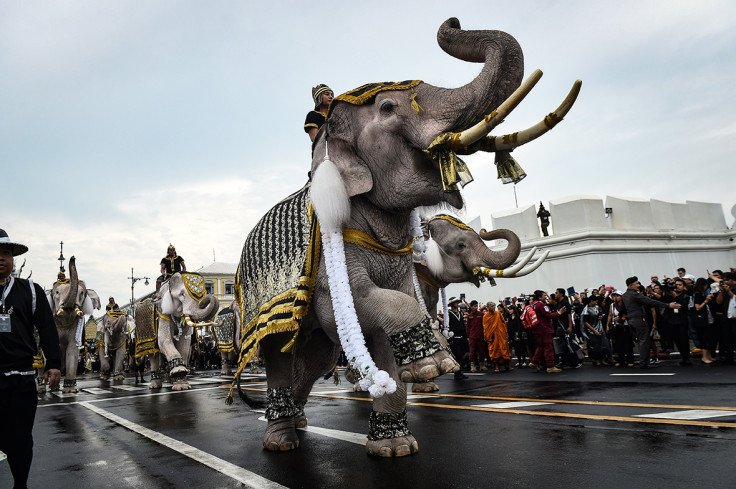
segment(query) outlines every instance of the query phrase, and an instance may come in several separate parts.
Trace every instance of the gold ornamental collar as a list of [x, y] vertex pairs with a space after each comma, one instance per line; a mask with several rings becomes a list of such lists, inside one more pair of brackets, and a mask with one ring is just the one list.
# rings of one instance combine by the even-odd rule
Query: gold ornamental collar
[[413, 244], [412, 241], [402, 248], [394, 250], [383, 245], [366, 233], [357, 229], [345, 228], [343, 231], [343, 238], [344, 242], [355, 244], [378, 252], [390, 255], [399, 256], [407, 255], [411, 253]]

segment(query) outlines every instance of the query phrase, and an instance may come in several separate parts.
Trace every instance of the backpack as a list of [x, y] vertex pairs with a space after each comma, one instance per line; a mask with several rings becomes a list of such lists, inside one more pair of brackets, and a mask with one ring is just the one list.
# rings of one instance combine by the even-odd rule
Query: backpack
[[539, 324], [539, 321], [534, 310], [531, 306], [527, 306], [522, 313], [520, 318], [524, 329], [531, 330]]

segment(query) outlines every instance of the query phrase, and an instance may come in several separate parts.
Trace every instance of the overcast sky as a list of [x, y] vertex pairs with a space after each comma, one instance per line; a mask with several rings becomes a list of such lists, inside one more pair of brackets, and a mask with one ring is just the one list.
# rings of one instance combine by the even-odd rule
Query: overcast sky
[[[216, 261], [237, 262], [247, 233], [269, 207], [304, 184], [311, 160], [309, 138], [303, 131], [304, 118], [311, 106], [311, 86], [327, 82], [338, 94], [372, 81], [417, 79], [448, 88], [464, 85], [479, 73], [481, 65], [458, 61], [442, 51], [436, 43], [436, 30], [447, 17], [457, 17], [465, 29], [500, 29], [516, 37], [525, 52], [525, 75], [539, 67], [545, 74], [534, 90], [497, 131], [500, 135], [534, 125], [561, 102], [576, 78], [584, 81], [578, 101], [565, 120], [547, 135], [513, 153], [529, 176], [516, 187], [520, 207], [575, 194], [722, 203], [728, 225], [736, 198], [733, 173], [736, 136], [736, 4], [732, 1], [452, 1], [391, 2], [111, 1], [20, 2], [0, 0], [0, 161], [3, 184], [0, 227], [30, 248], [23, 274], [49, 288], [58, 270], [59, 242], [64, 240], [64, 257], [76, 256], [80, 277], [105, 300], [113, 294], [121, 305], [130, 301], [130, 272], [155, 279], [168, 244], [173, 243], [191, 271]], [[515, 207], [513, 187], [496, 180], [492, 154], [466, 158], [475, 179], [463, 192], [468, 205], [462, 217], [469, 220], [479, 215], [488, 227], [491, 213]], [[154, 289], [137, 282], [136, 297]]]

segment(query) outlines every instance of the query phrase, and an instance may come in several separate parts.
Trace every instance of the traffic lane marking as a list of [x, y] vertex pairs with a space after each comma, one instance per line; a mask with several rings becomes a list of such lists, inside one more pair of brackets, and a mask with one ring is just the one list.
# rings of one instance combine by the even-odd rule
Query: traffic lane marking
[[[584, 419], [594, 419], [604, 421], [615, 421], [641, 423], [671, 424], [693, 426], [736, 428], [736, 422], [715, 422], [658, 418], [648, 418], [629, 416], [622, 416], [600, 415], [581, 413], [571, 413], [544, 411], [532, 411], [516, 409], [453, 405], [437, 403], [407, 402], [407, 405], [450, 409], [471, 410], [501, 413]], [[613, 403], [578, 401], [545, 400], [553, 404], [560, 403], [579, 404], [597, 406], [605, 406], [612, 405], [626, 407], [652, 407], [657, 405], [649, 405], [630, 403]], [[325, 395], [318, 393], [311, 393], [310, 396], [349, 400], [372, 401], [372, 399], [364, 397]], [[426, 394], [427, 396], [446, 397], [479, 398], [491, 398], [488, 396], [479, 396], [436, 394]], [[736, 416], [736, 408], [727, 407], [725, 408], [712, 408], [712, 410], [725, 410], [732, 411]], [[658, 406], [680, 409], [686, 406], [660, 405]], [[512, 398], [502, 398], [509, 400], [515, 400]]]
[[93, 403], [105, 402], [119, 400], [127, 400], [158, 396], [178, 394], [193, 393], [201, 392], [216, 389], [221, 389], [225, 387], [229, 388], [229, 386], [212, 386], [180, 391], [173, 391], [159, 392], [143, 394], [133, 394], [117, 397], [111, 397], [96, 399], [91, 399], [84, 401], [79, 401], [59, 402], [38, 404], [37, 408], [61, 407], [79, 404], [84, 402]]
[[258, 489], [286, 489], [284, 486], [256, 474], [185, 443], [144, 427], [87, 402], [79, 402], [80, 405], [130, 430], [163, 446], [171, 449], [196, 461], [234, 479], [249, 488]]
[[721, 410], [704, 410], [690, 410], [678, 411], [663, 413], [646, 414], [642, 415], [636, 415], [636, 417], [672, 419], [682, 419], [689, 420], [704, 419], [716, 417], [721, 417], [736, 416], [736, 412]]
[[496, 403], [473, 405], [475, 407], [483, 407], [501, 409], [509, 409], [516, 408], [537, 406], [542, 405], [549, 405], [554, 403], [548, 402], [504, 402], [500, 403]]
[[[363, 446], [367, 443], [368, 439], [366, 434], [363, 434], [332, 429], [317, 427], [308, 425], [308, 426], [301, 428], [297, 428], [298, 430], [313, 433], [332, 438], [356, 444]], [[257, 420], [265, 422], [269, 421], [263, 416], [262, 416]]]

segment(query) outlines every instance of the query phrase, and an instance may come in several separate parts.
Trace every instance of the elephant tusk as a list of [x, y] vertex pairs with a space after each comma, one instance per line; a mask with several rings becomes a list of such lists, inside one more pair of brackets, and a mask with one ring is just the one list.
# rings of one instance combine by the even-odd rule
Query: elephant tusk
[[79, 308], [75, 306], [75, 312], [78, 317], [83, 317], [84, 315], [83, 311], [79, 309]]
[[500, 124], [509, 113], [520, 103], [536, 84], [542, 76], [541, 70], [537, 69], [519, 86], [516, 91], [497, 108], [476, 125], [464, 131], [452, 134], [449, 139], [450, 148], [454, 150], [459, 150], [464, 149], [489, 134], [496, 126]]
[[509, 277], [513, 276], [518, 272], [530, 261], [537, 249], [536, 247], [533, 247], [527, 255], [517, 264], [507, 269], [497, 270], [499, 269], [482, 268], [481, 271], [484, 276], [492, 278], [495, 277]]
[[63, 307], [59, 307], [57, 311], [55, 312], [55, 316], [57, 317], [61, 317], [63, 314], [64, 309]]
[[521, 277], [527, 275], [537, 269], [546, 259], [550, 253], [550, 250], [546, 250], [540, 257], [540, 258], [527, 268], [520, 271], [507, 278], [514, 278]]
[[488, 141], [484, 141], [483, 148], [488, 148], [494, 151], [501, 151], [513, 149], [529, 142], [541, 136], [550, 130], [563, 120], [575, 102], [580, 91], [582, 80], [576, 80], [567, 96], [560, 106], [553, 112], [548, 115], [540, 122], [524, 130], [510, 134], [487, 138]]
[[185, 322], [186, 325], [193, 328], [198, 326], [198, 324], [194, 322], [188, 317], [186, 317]]

